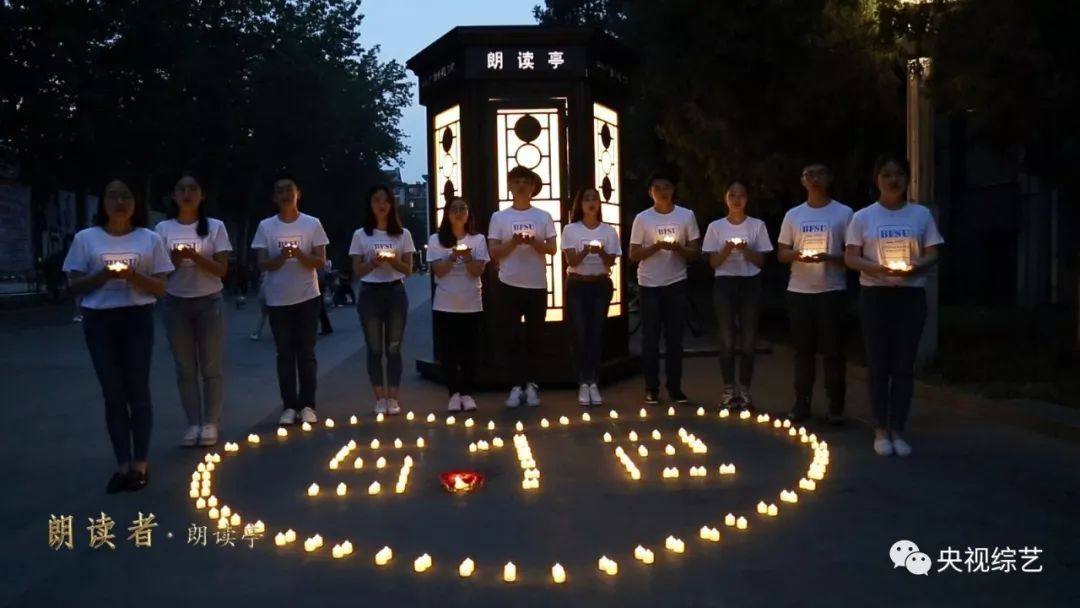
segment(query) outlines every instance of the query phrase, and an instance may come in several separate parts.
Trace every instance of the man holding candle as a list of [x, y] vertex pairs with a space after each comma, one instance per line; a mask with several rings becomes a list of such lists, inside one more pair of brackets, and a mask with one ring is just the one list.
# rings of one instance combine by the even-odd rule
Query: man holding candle
[[939, 247], [944, 241], [927, 207], [905, 200], [909, 171], [907, 160], [900, 156], [884, 155], [875, 164], [873, 175], [880, 194], [878, 201], [855, 213], [847, 230], [845, 260], [848, 267], [860, 272], [860, 312], [867, 362], [870, 399], [875, 421], [874, 449], [877, 454], [907, 456], [912, 448], [901, 435], [909, 413], [914, 389], [914, 363], [927, 311], [925, 288], [927, 272], [937, 264]]
[[[507, 336], [506, 351], [514, 385], [506, 402], [507, 407], [516, 407], [523, 402], [534, 407], [540, 404], [539, 391], [534, 375], [540, 366], [538, 347], [541, 340], [547, 305], [547, 280], [546, 257], [555, 255], [557, 234], [552, 216], [544, 210], [533, 207], [530, 201], [542, 191], [543, 181], [535, 172], [517, 165], [507, 173], [508, 187], [513, 198], [513, 205], [493, 214], [489, 223], [488, 246], [491, 260], [498, 264], [499, 292]], [[520, 336], [521, 318], [524, 317], [524, 342]]]
[[681, 387], [683, 330], [688, 308], [687, 264], [698, 257], [700, 232], [693, 212], [674, 203], [678, 173], [675, 167], [661, 167], [651, 173], [645, 183], [654, 205], [635, 216], [630, 237], [630, 260], [638, 263], [637, 277], [640, 291], [642, 335], [642, 361], [646, 384], [645, 403], [659, 406], [659, 343], [661, 330], [664, 334], [666, 350], [665, 370], [669, 397], [677, 404], [690, 403]]
[[788, 211], [783, 220], [778, 241], [778, 261], [791, 265], [787, 295], [791, 336], [794, 349], [795, 403], [788, 417], [794, 421], [802, 421], [810, 416], [816, 364], [816, 353], [822, 354], [826, 392], [829, 402], [829, 421], [834, 424], [842, 424], [846, 395], [846, 369], [844, 320], [847, 306], [846, 293], [846, 269], [844, 263], [844, 245], [845, 233], [853, 215], [851, 208], [830, 198], [828, 190], [832, 179], [829, 168], [821, 163], [810, 163], [803, 168], [800, 181], [807, 193], [807, 201]]
[[277, 214], [261, 221], [252, 242], [252, 248], [256, 250], [259, 267], [264, 273], [264, 287], [269, 319], [277, 353], [277, 372], [283, 408], [280, 425], [296, 424], [297, 417], [310, 424], [316, 423], [315, 404], [317, 373], [315, 346], [318, 326], [320, 294], [317, 273], [325, 264], [328, 239], [320, 221], [314, 217], [300, 212], [298, 208], [301, 192], [296, 180], [291, 174], [280, 172], [274, 181], [273, 198], [279, 209]]

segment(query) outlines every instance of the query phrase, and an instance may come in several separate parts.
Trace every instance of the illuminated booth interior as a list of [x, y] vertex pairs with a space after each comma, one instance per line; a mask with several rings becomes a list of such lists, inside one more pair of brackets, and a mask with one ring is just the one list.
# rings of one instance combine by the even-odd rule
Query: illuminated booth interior
[[[541, 176], [544, 186], [532, 204], [552, 214], [559, 236], [569, 216], [574, 189], [593, 184], [601, 195], [603, 221], [615, 227], [626, 251], [630, 219], [624, 214], [620, 154], [620, 113], [628, 90], [629, 50], [597, 29], [577, 27], [456, 27], [409, 60], [406, 66], [419, 77], [419, 102], [427, 108], [431, 230], [436, 231], [448, 200], [461, 195], [469, 201], [477, 230], [486, 234], [491, 213], [513, 205], [506, 183], [507, 171], [520, 164]], [[548, 302], [542, 354], [543, 368], [535, 376], [543, 384], [574, 384], [571, 352], [572, 336], [563, 309], [564, 265], [560, 254], [548, 258]], [[495, 327], [500, 303], [494, 288], [498, 269], [490, 263], [484, 277], [485, 321], [479, 337], [468, 347], [478, 354], [478, 384], [482, 387], [505, 387], [502, 328]], [[614, 294], [604, 333], [604, 353], [601, 377], [605, 382], [637, 372], [637, 360], [629, 354], [623, 262], [619, 260], [613, 269]], [[442, 380], [438, 362], [434, 356], [418, 359], [418, 370], [425, 378]]]

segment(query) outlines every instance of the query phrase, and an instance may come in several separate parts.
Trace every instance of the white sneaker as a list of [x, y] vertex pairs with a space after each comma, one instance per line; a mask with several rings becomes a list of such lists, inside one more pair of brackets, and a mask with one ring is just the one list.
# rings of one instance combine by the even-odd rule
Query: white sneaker
[[535, 407], [540, 405], [540, 399], [538, 391], [538, 386], [534, 383], [528, 383], [526, 387], [526, 402], [528, 406]]
[[579, 387], [578, 401], [579, 405], [584, 406], [590, 405], [590, 401], [589, 386], [586, 384], [581, 384]]
[[465, 395], [461, 397], [462, 407], [463, 411], [469, 412], [477, 410], [477, 405], [473, 397], [469, 395]]
[[249, 334], [249, 337], [251, 341], [260, 341], [261, 339], [261, 334], [257, 332]]
[[522, 404], [523, 396], [523, 392], [521, 386], [514, 386], [511, 391], [510, 394], [505, 403], [508, 408], [515, 408]]
[[195, 446], [198, 442], [201, 428], [197, 425], [193, 425], [188, 427], [181, 440], [180, 445], [184, 447], [190, 447]]
[[387, 401], [383, 398], [377, 398], [374, 408], [374, 414], [387, 414]]
[[279, 420], [279, 425], [291, 425], [296, 424], [297, 416], [297, 410], [290, 408], [286, 408], [283, 412]]
[[309, 406], [303, 408], [300, 412], [300, 417], [301, 421], [311, 424], [315, 424], [318, 420], [315, 410]]
[[207, 424], [202, 427], [200, 432], [199, 443], [200, 446], [212, 446], [217, 444], [218, 440], [218, 426], [214, 424]]
[[603, 400], [601, 395], [597, 384], [594, 383], [589, 385], [589, 392], [590, 400], [593, 405], [603, 405]]
[[893, 442], [889, 439], [874, 439], [874, 452], [881, 456], [891, 456], [894, 452]]
[[75, 315], [72, 319], [74, 323], [82, 323], [83, 321], [83, 317], [80, 313], [80, 315]]
[[397, 398], [388, 398], [386, 401], [386, 406], [387, 414], [392, 415], [396, 415], [400, 414], [401, 410]]
[[725, 408], [729, 408], [734, 404], [735, 400], [735, 392], [733, 388], [729, 386], [724, 388], [720, 400], [720, 406]]
[[894, 451], [897, 456], [905, 457], [910, 455], [912, 451], [911, 446], [903, 439], [898, 437], [892, 439], [892, 446]]
[[452, 412], [456, 412], [461, 411], [463, 405], [461, 395], [455, 392], [449, 399], [448, 407], [448, 411]]

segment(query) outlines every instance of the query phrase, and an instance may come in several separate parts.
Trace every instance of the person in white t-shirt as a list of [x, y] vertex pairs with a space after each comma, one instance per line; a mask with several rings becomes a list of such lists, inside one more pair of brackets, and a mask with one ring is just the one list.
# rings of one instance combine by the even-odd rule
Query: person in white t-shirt
[[574, 353], [579, 385], [578, 403], [583, 406], [601, 405], [603, 401], [598, 385], [603, 346], [603, 329], [614, 289], [610, 274], [612, 268], [621, 254], [621, 246], [618, 234], [613, 226], [602, 222], [600, 194], [593, 186], [577, 190], [572, 202], [569, 222], [564, 229], [561, 241], [563, 254], [567, 267], [565, 302], [568, 318], [574, 330]]
[[483, 309], [482, 296], [482, 275], [489, 258], [485, 237], [475, 231], [473, 218], [466, 200], [459, 197], [453, 199], [447, 204], [437, 233], [430, 235], [427, 250], [427, 259], [436, 285], [432, 303], [435, 338], [449, 396], [448, 411], [473, 411], [478, 409], [473, 394], [477, 354], [475, 347]]
[[689, 400], [682, 390], [683, 333], [688, 312], [687, 264], [699, 256], [700, 233], [696, 218], [692, 210], [674, 204], [679, 171], [671, 165], [654, 169], [645, 182], [654, 205], [636, 215], [632, 225], [629, 256], [631, 261], [638, 263], [637, 275], [639, 290], [642, 337], [642, 365], [645, 378], [645, 403], [659, 406], [659, 344], [661, 332], [664, 336], [666, 353], [665, 370], [668, 394], [672, 401], [681, 405], [689, 404]]
[[83, 331], [104, 398], [107, 428], [118, 467], [106, 486], [106, 493], [142, 490], [149, 481], [148, 456], [153, 416], [149, 377], [153, 347], [154, 321], [153, 314], [154, 302], [166, 291], [166, 275], [174, 269], [160, 236], [146, 228], [147, 208], [138, 202], [125, 182], [115, 179], [108, 183], [92, 227], [77, 232], [63, 264], [72, 292], [82, 296]]
[[927, 312], [925, 288], [928, 273], [938, 262], [938, 248], [944, 241], [929, 210], [925, 206], [905, 201], [909, 170], [906, 159], [897, 155], [883, 155], [875, 164], [873, 176], [880, 195], [878, 201], [855, 213], [847, 230], [845, 260], [849, 268], [860, 272], [860, 296], [859, 307], [867, 362], [869, 396], [875, 420], [874, 451], [880, 455], [910, 455], [911, 447], [901, 435], [910, 411], [914, 387], [914, 364]]
[[328, 239], [321, 223], [317, 218], [300, 212], [298, 206], [302, 193], [294, 176], [284, 171], [275, 176], [273, 198], [278, 207], [278, 213], [261, 221], [251, 244], [257, 255], [259, 267], [264, 273], [262, 286], [277, 354], [277, 371], [283, 411], [278, 423], [285, 425], [295, 424], [298, 418], [310, 424], [317, 422], [316, 412], [317, 362], [315, 352], [321, 297], [316, 273], [325, 265]]
[[788, 211], [783, 220], [778, 241], [778, 261], [791, 265], [787, 294], [791, 337], [794, 348], [795, 403], [787, 418], [799, 422], [810, 417], [817, 353], [822, 354], [826, 395], [829, 401], [829, 419], [832, 424], [842, 424], [846, 398], [845, 318], [847, 309], [846, 287], [846, 267], [844, 263], [844, 239], [854, 211], [849, 207], [830, 198], [828, 189], [831, 181], [830, 169], [822, 163], [810, 163], [803, 168], [801, 182], [807, 193], [807, 201]]
[[[489, 223], [488, 248], [492, 261], [498, 264], [500, 306], [506, 339], [506, 360], [514, 384], [506, 403], [507, 407], [517, 407], [523, 402], [534, 407], [540, 404], [539, 390], [535, 375], [540, 368], [539, 349], [547, 310], [547, 277], [546, 258], [557, 253], [557, 236], [553, 219], [550, 214], [531, 205], [531, 200], [543, 189], [543, 182], [537, 174], [525, 167], [517, 166], [508, 172], [508, 187], [513, 198], [513, 206], [493, 213]], [[524, 316], [524, 340], [519, 329]]]
[[[164, 300], [164, 321], [176, 369], [178, 386], [188, 425], [181, 441], [181, 446], [211, 446], [217, 443], [223, 396], [222, 364], [225, 329], [222, 299], [222, 279], [228, 271], [228, 261], [232, 248], [225, 226], [221, 221], [207, 216], [203, 187], [192, 173], [184, 173], [173, 188], [169, 219], [159, 223], [154, 229], [163, 240], [176, 270], [170, 275]], [[200, 376], [204, 397], [200, 396]]]
[[[740, 409], [753, 407], [751, 389], [756, 351], [756, 343], [761, 303], [761, 286], [760, 273], [765, 263], [765, 254], [773, 250], [764, 222], [746, 214], [749, 185], [744, 179], [733, 179], [725, 190], [725, 201], [728, 211], [727, 216], [713, 222], [708, 226], [702, 249], [709, 257], [710, 264], [714, 271], [713, 302], [716, 316], [720, 366], [725, 387], [721, 395], [720, 406]], [[736, 337], [740, 351], [739, 358], [735, 357]]]
[[[385, 185], [380, 184], [371, 188], [366, 197], [364, 225], [354, 233], [349, 250], [355, 276], [360, 279], [360, 289], [357, 295], [358, 311], [366, 342], [366, 367], [375, 396], [374, 413], [394, 415], [401, 413], [398, 397], [403, 364], [401, 351], [409, 303], [403, 280], [412, 273], [415, 247], [410, 231], [402, 226], [393, 192]], [[385, 370], [383, 362], [384, 355], [386, 360]]]

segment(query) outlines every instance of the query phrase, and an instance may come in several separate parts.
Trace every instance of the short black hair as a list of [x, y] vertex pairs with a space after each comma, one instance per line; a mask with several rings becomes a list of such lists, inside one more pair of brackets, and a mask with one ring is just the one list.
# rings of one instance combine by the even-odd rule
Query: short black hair
[[664, 163], [654, 168], [648, 175], [646, 179], [646, 189], [650, 189], [655, 181], [660, 180], [664, 180], [668, 181], [674, 185], [677, 185], [681, 172], [678, 166], [671, 163]]
[[873, 180], [876, 184], [878, 177], [886, 165], [890, 163], [895, 163], [902, 169], [907, 176], [911, 176], [910, 165], [906, 156], [889, 152], [879, 155], [875, 161], [872, 174]]
[[831, 173], [831, 168], [828, 163], [817, 161], [805, 162], [802, 168], [803, 172], [810, 167], [819, 166], [825, 169], [827, 173]]
[[290, 181], [299, 188], [300, 183], [296, 176], [291, 172], [284, 168], [281, 168], [274, 173], [272, 184], [275, 184], [280, 181], [286, 180]]

